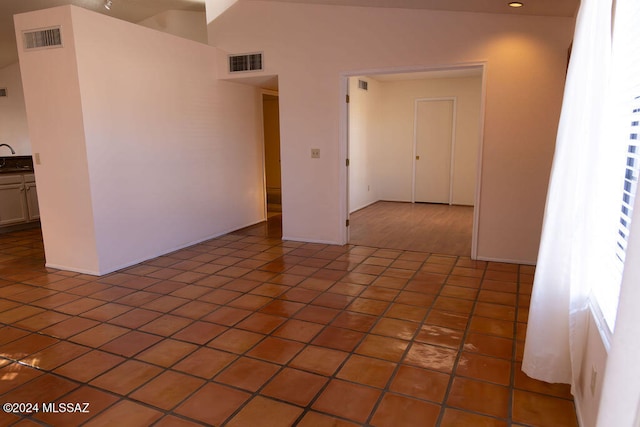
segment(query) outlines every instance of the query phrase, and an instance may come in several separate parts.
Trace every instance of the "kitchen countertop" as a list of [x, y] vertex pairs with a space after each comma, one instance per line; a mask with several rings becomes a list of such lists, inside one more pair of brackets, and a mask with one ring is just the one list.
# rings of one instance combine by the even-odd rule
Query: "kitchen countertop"
[[0, 174], [19, 173], [34, 173], [33, 160], [31, 156], [7, 156], [5, 157], [0, 157]]

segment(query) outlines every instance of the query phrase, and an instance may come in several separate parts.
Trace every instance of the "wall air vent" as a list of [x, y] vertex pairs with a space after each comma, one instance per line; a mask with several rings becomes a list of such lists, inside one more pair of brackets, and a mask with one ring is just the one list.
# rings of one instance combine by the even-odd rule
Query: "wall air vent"
[[44, 29], [25, 31], [23, 34], [25, 50], [58, 47], [62, 47], [61, 31], [59, 27], [53, 27]]
[[359, 89], [368, 90], [368, 82], [363, 80], [358, 80], [358, 87]]
[[231, 73], [253, 71], [259, 71], [263, 70], [263, 62], [262, 53], [250, 53], [252, 54], [232, 55], [229, 56], [229, 72]]
[[9, 96], [7, 94], [7, 88], [0, 88], [0, 97], [5, 97]]

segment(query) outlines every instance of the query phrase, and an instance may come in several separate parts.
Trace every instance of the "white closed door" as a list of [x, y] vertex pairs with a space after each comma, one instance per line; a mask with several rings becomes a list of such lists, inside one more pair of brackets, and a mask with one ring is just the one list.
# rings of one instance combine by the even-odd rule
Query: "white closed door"
[[454, 99], [444, 100], [420, 100], [416, 101], [415, 118], [415, 157], [414, 202], [442, 203], [451, 204], [451, 196], [452, 149], [453, 141]]

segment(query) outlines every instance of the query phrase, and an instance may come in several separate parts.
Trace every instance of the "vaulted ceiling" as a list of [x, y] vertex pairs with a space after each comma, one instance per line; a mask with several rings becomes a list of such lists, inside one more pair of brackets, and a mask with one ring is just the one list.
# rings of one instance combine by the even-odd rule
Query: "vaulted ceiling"
[[[17, 53], [13, 21], [14, 14], [69, 4], [72, 4], [130, 22], [138, 22], [167, 10], [205, 11], [205, 0], [113, 0], [111, 11], [104, 8], [105, 0], [0, 0], [0, 68], [17, 61]], [[310, 3], [346, 6], [401, 8], [461, 11], [488, 13], [507, 13], [533, 15], [571, 17], [575, 16], [580, 0], [522, 0], [525, 4], [523, 8], [515, 9], [507, 7], [507, 0], [256, 0], [260, 1], [278, 1], [298, 3]]]
[[515, 9], [508, 6], [509, 0], [259, 0], [263, 1], [276, 1], [296, 3], [310, 3], [349, 6], [376, 7], [415, 9], [424, 9], [489, 13], [507, 13], [533, 15], [551, 16], [574, 17], [579, 4], [579, 0], [520, 0], [525, 6]]

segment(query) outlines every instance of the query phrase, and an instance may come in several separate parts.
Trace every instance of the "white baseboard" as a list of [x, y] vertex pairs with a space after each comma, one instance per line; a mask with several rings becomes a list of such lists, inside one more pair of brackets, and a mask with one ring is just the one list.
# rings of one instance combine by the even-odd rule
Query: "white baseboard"
[[349, 214], [352, 214], [358, 211], [366, 208], [380, 201], [381, 200], [376, 200], [354, 209], [349, 212]]
[[262, 218], [262, 219], [248, 223], [238, 227], [235, 226], [229, 229], [216, 233], [176, 246], [170, 248], [158, 253], [155, 253], [130, 261], [98, 271], [86, 270], [79, 268], [53, 263], [46, 263], [45, 267], [91, 275], [96, 276], [101, 276], [133, 266], [157, 257], [161, 256], [189, 247], [233, 232], [245, 228], [264, 222], [266, 219]]
[[507, 263], [516, 264], [531, 265], [535, 266], [537, 264], [536, 263], [529, 260], [522, 260], [503, 258], [498, 258], [488, 257], [478, 256], [475, 260], [493, 262]]
[[323, 240], [294, 237], [282, 236], [282, 240], [286, 241], [290, 241], [306, 243], [312, 243], [325, 244], [332, 245], [343, 246], [341, 243], [334, 241]]

